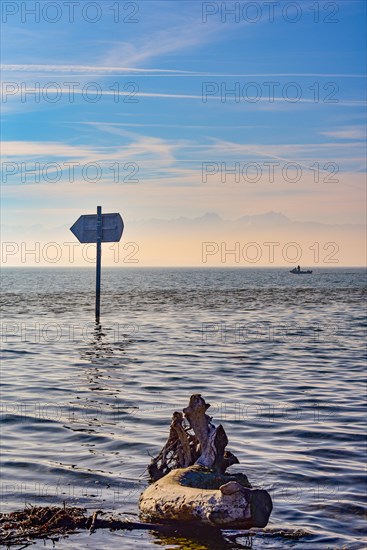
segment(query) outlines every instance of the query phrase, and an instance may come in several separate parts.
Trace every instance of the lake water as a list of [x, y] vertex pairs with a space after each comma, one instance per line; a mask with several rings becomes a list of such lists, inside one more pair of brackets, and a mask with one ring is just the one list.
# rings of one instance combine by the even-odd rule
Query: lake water
[[[365, 271], [357, 269], [319, 269], [309, 276], [291, 275], [287, 269], [103, 269], [102, 279], [101, 328], [93, 325], [95, 272], [90, 269], [3, 269], [2, 381], [3, 391], [2, 424], [2, 510], [12, 511], [26, 504], [68, 504], [123, 513], [136, 519], [138, 497], [147, 484], [146, 468], [151, 455], [156, 455], [167, 438], [172, 411], [185, 408], [192, 393], [201, 393], [210, 405], [214, 424], [222, 423], [230, 440], [228, 447], [241, 461], [232, 470], [245, 472], [253, 485], [265, 488], [272, 494], [274, 507], [268, 527], [252, 539], [252, 548], [364, 549], [363, 530], [366, 526], [365, 425], [366, 321], [364, 295], [366, 287]], [[183, 536], [169, 539], [151, 532], [97, 532], [91, 536], [83, 532], [55, 543], [57, 548], [219, 549], [246, 547], [246, 540], [238, 539], [239, 547], [223, 533], [223, 539], [208, 541]], [[34, 547], [45, 548], [42, 540]]]

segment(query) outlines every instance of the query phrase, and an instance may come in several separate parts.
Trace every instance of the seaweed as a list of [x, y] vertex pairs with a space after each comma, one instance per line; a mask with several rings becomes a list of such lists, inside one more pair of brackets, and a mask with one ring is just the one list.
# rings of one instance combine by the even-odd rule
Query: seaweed
[[87, 509], [67, 506], [64, 502], [64, 506], [36, 506], [28, 505], [23, 510], [0, 514], [0, 544], [8, 547], [23, 544], [22, 548], [29, 546], [36, 539], [46, 539], [57, 540], [61, 537], [86, 529], [93, 533], [96, 529], [107, 528], [113, 530], [152, 529], [158, 531], [167, 527], [157, 524], [135, 522], [127, 519], [121, 520], [100, 510], [94, 511], [91, 515], [87, 515]]

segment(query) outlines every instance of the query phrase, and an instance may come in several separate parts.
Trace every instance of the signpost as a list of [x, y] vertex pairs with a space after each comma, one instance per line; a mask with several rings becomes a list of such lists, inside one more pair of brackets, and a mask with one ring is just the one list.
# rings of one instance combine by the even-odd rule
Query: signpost
[[81, 243], [96, 243], [96, 292], [95, 315], [96, 323], [99, 323], [100, 317], [100, 295], [101, 273], [101, 246], [102, 242], [116, 242], [120, 241], [124, 227], [123, 221], [119, 213], [106, 214], [102, 214], [102, 207], [97, 205], [97, 214], [80, 216], [70, 229]]

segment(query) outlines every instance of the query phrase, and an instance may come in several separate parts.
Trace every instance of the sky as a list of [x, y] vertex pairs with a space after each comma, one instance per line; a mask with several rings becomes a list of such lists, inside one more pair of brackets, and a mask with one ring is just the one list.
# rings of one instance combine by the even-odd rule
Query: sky
[[103, 246], [104, 266], [292, 266], [322, 267], [365, 264], [366, 104], [365, 82], [366, 70], [366, 1], [202, 2], [198, 0], [81, 1], [2, 1], [2, 138], [2, 261], [4, 266], [93, 266], [94, 245], [80, 245], [69, 229], [80, 215], [94, 213], [100, 204], [103, 212], [120, 212], [126, 227], [120, 244]]

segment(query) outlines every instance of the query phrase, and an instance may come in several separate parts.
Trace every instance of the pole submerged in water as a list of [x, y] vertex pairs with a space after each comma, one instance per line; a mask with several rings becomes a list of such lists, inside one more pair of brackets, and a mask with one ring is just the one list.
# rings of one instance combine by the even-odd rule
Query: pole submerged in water
[[100, 297], [101, 275], [101, 253], [102, 231], [102, 207], [97, 205], [97, 231], [96, 254], [96, 291], [95, 314], [95, 318], [97, 324], [100, 320]]
[[102, 207], [97, 205], [97, 214], [90, 214], [80, 216], [70, 229], [81, 243], [96, 243], [96, 289], [95, 312], [95, 320], [98, 325], [100, 321], [100, 298], [101, 276], [101, 246], [102, 242], [119, 242], [123, 233], [124, 225], [121, 215], [117, 213], [102, 214]]

